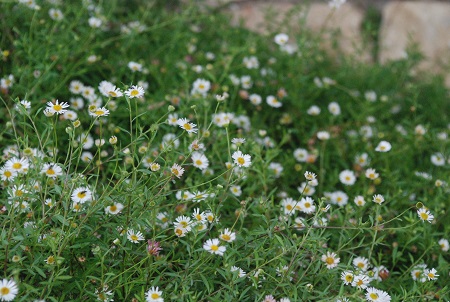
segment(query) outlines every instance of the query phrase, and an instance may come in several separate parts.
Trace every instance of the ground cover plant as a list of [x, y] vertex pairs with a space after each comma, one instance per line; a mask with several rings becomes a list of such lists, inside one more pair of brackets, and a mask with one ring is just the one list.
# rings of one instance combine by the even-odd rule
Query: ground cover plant
[[412, 50], [406, 59], [381, 66], [360, 64], [348, 57], [329, 57], [319, 48], [320, 38], [306, 30], [292, 34], [281, 19], [273, 18], [267, 36], [229, 26], [228, 16], [210, 13], [201, 5], [186, 5], [162, 1], [54, 1], [0, 1], [1, 40], [0, 173], [1, 268], [0, 301], [432, 301], [449, 300], [449, 227], [448, 223], [449, 179], [449, 94], [439, 78], [412, 71], [420, 56]]

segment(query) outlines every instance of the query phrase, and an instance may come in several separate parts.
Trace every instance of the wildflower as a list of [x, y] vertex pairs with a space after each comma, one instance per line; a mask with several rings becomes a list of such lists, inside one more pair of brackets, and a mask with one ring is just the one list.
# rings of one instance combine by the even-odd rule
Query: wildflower
[[203, 248], [207, 251], [213, 254], [217, 254], [218, 255], [223, 256], [224, 252], [226, 251], [226, 247], [225, 246], [221, 246], [220, 243], [219, 239], [215, 238], [213, 239], [209, 239], [204, 243]]
[[21, 158], [14, 157], [10, 159], [5, 163], [4, 168], [7, 170], [9, 170], [19, 174], [24, 174], [28, 171], [29, 167], [29, 163], [28, 159], [23, 157]]
[[422, 125], [420, 124], [415, 127], [414, 131], [416, 135], [421, 135], [419, 136], [425, 135], [427, 131], [425, 127]]
[[[82, 90], [83, 92], [84, 85], [83, 83], [77, 80], [74, 80], [70, 82], [69, 87], [70, 92], [74, 94], [81, 94]], [[82, 108], [80, 108], [75, 105], [74, 106], [75, 108], [80, 109]], [[82, 99], [81, 100], [82, 102]]]
[[144, 87], [133, 85], [135, 86], [130, 86], [132, 87], [125, 91], [125, 95], [129, 97], [130, 99], [135, 98], [139, 98], [143, 97], [143, 96], [145, 92], [143, 88]]
[[332, 102], [328, 105], [328, 109], [331, 114], [335, 116], [340, 115], [341, 113], [341, 109], [338, 103], [336, 102]]
[[111, 136], [109, 139], [109, 143], [112, 145], [115, 145], [116, 144], [118, 140], [116, 136]]
[[127, 65], [129, 69], [133, 72], [141, 72], [142, 70], [142, 64], [132, 61], [130, 61]]
[[259, 63], [258, 59], [254, 56], [249, 56], [251, 57], [244, 57], [243, 59], [243, 63], [246, 68], [251, 69], [255, 69], [259, 68]]
[[425, 269], [423, 273], [424, 273], [424, 274], [428, 279], [429, 280], [437, 280], [437, 276], [438, 278], [439, 276], [437, 273], [436, 269], [432, 268], [431, 270], [429, 269]]
[[148, 242], [147, 249], [148, 253], [154, 256], [159, 256], [159, 254], [162, 249], [159, 242], [152, 240], [149, 239]]
[[355, 257], [357, 258], [353, 259], [353, 264], [356, 268], [361, 269], [359, 270], [366, 272], [369, 267], [369, 260], [367, 258], [361, 257]]
[[289, 197], [281, 200], [281, 205], [284, 210], [284, 214], [287, 215], [294, 215], [296, 210], [300, 210], [301, 209], [300, 205], [301, 206], [299, 202]]
[[355, 181], [356, 181], [356, 177], [353, 171], [349, 170], [344, 170], [340, 172], [339, 177], [340, 181], [345, 185], [350, 185], [348, 186], [354, 185]]
[[171, 170], [172, 174], [176, 176], [178, 178], [180, 178], [183, 174], [185, 170], [184, 168], [183, 168], [179, 165], [175, 163], [171, 168]]
[[15, 281], [11, 279], [12, 280], [3, 279], [0, 283], [0, 300], [3, 301], [10, 301], [14, 300], [14, 299], [18, 293], [18, 287]]
[[417, 212], [417, 213], [419, 217], [422, 221], [427, 221], [431, 223], [434, 219], [434, 215], [428, 210], [426, 208], [422, 207]]
[[355, 276], [351, 284], [354, 287], [356, 287], [360, 289], [365, 289], [370, 282], [370, 278], [366, 275], [364, 274], [360, 274]]
[[164, 302], [164, 298], [163, 300], [162, 295], [163, 292], [159, 290], [159, 287], [152, 287], [146, 292], [145, 296], [146, 298], [146, 302]]
[[433, 153], [435, 154], [431, 155], [431, 163], [436, 166], [444, 166], [445, 164], [445, 159], [442, 153]]
[[373, 278], [376, 280], [381, 282], [389, 277], [389, 270], [384, 266], [382, 265], [378, 267], [374, 267], [373, 271], [372, 269], [373, 274]]
[[53, 103], [51, 102], [47, 102], [47, 106], [46, 111], [47, 109], [49, 113], [54, 114], [62, 114], [66, 112], [66, 107], [67, 109], [70, 105], [69, 104], [65, 102], [59, 103], [59, 100], [57, 100]]
[[192, 216], [195, 220], [197, 223], [201, 223], [206, 222], [206, 216], [204, 212], [200, 212], [200, 210], [199, 208], [195, 208], [193, 212]]
[[375, 102], [377, 98], [377, 95], [375, 91], [369, 90], [371, 91], [366, 91], [364, 94], [366, 100], [370, 102]]
[[365, 197], [358, 195], [360, 196], [356, 196], [354, 199], [354, 203], [358, 206], [364, 206], [366, 202], [364, 198]]
[[82, 204], [86, 202], [87, 201], [91, 200], [92, 196], [92, 193], [89, 188], [85, 187], [79, 187], [74, 190], [71, 196], [72, 201], [76, 203], [80, 203]]
[[307, 214], [309, 214], [314, 213], [316, 208], [315, 207], [313, 199], [310, 197], [305, 197], [301, 199], [300, 203], [301, 211]]
[[96, 288], [95, 293], [97, 297], [97, 300], [105, 302], [110, 302], [114, 301], [113, 299], [114, 293], [110, 290], [108, 290], [108, 286], [106, 285], [105, 284], [101, 290], [97, 289]]
[[340, 261], [340, 258], [338, 258], [336, 253], [328, 251], [326, 254], [322, 255], [321, 259], [326, 265], [328, 269], [332, 269], [336, 267]]
[[417, 281], [417, 280], [423, 283], [424, 282], [427, 280], [427, 276], [424, 273], [424, 272], [427, 268], [425, 264], [420, 264], [413, 267], [413, 269], [411, 271], [412, 280]]
[[306, 149], [300, 148], [296, 148], [298, 149], [295, 149], [293, 154], [296, 161], [301, 162], [306, 162], [308, 155], [308, 151]]
[[192, 227], [192, 221], [189, 217], [185, 216], [180, 216], [178, 217], [177, 217], [174, 223], [175, 228], [182, 228], [188, 232], [191, 231]]
[[308, 115], [315, 116], [319, 115], [321, 111], [319, 107], [315, 105], [312, 105], [309, 109], [308, 107], [307, 113]]
[[150, 165], [150, 170], [154, 172], [155, 172], [160, 170], [160, 164], [156, 163], [157, 162], [152, 162]]
[[127, 239], [133, 243], [137, 243], [145, 239], [143, 235], [140, 231], [135, 232], [135, 231], [131, 229], [127, 231]]
[[231, 186], [230, 187], [230, 192], [234, 195], [238, 197], [241, 196], [242, 193], [241, 186], [237, 185], [233, 185]]
[[246, 138], [234, 138], [230, 141], [237, 146], [240, 146], [244, 144], [246, 140], [244, 139]]
[[373, 287], [370, 287], [366, 289], [366, 297], [367, 301], [380, 302], [387, 302], [391, 301], [391, 297], [390, 296], [387, 292], [377, 289]]
[[449, 241], [447, 239], [443, 238], [439, 240], [438, 243], [442, 251], [445, 252], [449, 251]]
[[302, 182], [300, 186], [296, 189], [298, 190], [300, 194], [308, 196], [312, 196], [315, 192], [315, 188], [312, 186], [312, 182]]
[[260, 105], [262, 101], [262, 97], [260, 95], [256, 94], [252, 94], [249, 96], [249, 100], [253, 105], [257, 106]]
[[107, 81], [101, 81], [98, 88], [100, 92], [100, 93], [106, 97], [119, 97], [123, 96], [123, 93], [120, 91], [121, 90], [111, 83]]
[[186, 131], [186, 132], [191, 133], [197, 133], [198, 129], [197, 130], [197, 125], [193, 123], [190, 123], [188, 119], [184, 118], [179, 118], [177, 122], [178, 126]]
[[231, 232], [228, 228], [225, 228], [223, 232], [219, 235], [219, 238], [227, 242], [231, 242], [235, 240], [236, 239], [236, 235], [235, 232]]
[[361, 135], [365, 138], [369, 138], [373, 137], [373, 131], [372, 127], [368, 125], [365, 125], [361, 127], [360, 130]]
[[377, 146], [375, 149], [375, 151], [380, 152], [387, 152], [391, 150], [391, 146], [392, 147], [390, 143], [386, 141], [381, 141]]
[[283, 33], [278, 33], [280, 34], [277, 34], [274, 38], [275, 43], [281, 46], [281, 45], [285, 45], [288, 41], [289, 40], [289, 36], [287, 34]]
[[124, 207], [124, 205], [120, 203], [113, 203], [115, 204], [106, 207], [105, 210], [106, 213], [109, 214], [115, 215], [121, 212]]
[[355, 159], [355, 163], [362, 167], [366, 166], [369, 162], [368, 154], [367, 153], [363, 153], [361, 154], [356, 156]]
[[17, 176], [17, 172], [12, 169], [8, 169], [6, 166], [2, 166], [4, 167], [0, 168], [0, 177], [2, 181], [11, 181]]
[[268, 95], [266, 99], [266, 103], [270, 106], [274, 108], [278, 108], [282, 107], [283, 104], [275, 97], [271, 95]]
[[263, 302], [276, 302], [276, 299], [272, 296], [274, 295], [266, 295], [262, 301]]
[[324, 141], [330, 139], [330, 133], [326, 131], [318, 131], [317, 134], [317, 138], [320, 140]]
[[207, 92], [210, 90], [211, 86], [211, 85], [210, 81], [203, 79], [200, 78], [195, 81], [194, 80], [193, 86], [191, 92], [192, 95], [199, 94], [203, 96], [206, 96]]
[[275, 162], [271, 162], [267, 168], [273, 172], [275, 177], [278, 178], [280, 177], [283, 170], [283, 166], [279, 163]]
[[247, 154], [244, 154], [240, 151], [235, 151], [232, 156], [233, 160], [234, 158], [234, 163], [240, 167], [249, 167], [251, 164], [251, 156]]
[[345, 271], [341, 273], [341, 280], [345, 283], [343, 284], [348, 285], [352, 283], [354, 278], [354, 276], [353, 272], [349, 271]]
[[384, 195], [379, 194], [377, 194], [373, 196], [373, 202], [377, 203], [377, 204], [381, 205], [385, 200], [383, 196]]
[[89, 113], [91, 116], [96, 117], [108, 116], [110, 112], [109, 110], [104, 107], [100, 107], [102, 108], [96, 108], [93, 110], [91, 111], [90, 109]]
[[45, 259], [46, 264], [51, 265], [55, 264], [56, 262], [56, 260], [54, 256], [53, 255], [49, 255], [51, 256], [47, 257], [46, 261]]
[[49, 177], [54, 179], [57, 177], [62, 175], [63, 173], [62, 168], [56, 164], [54, 163], [46, 163], [41, 170], [41, 173], [44, 174]]
[[365, 171], [365, 176], [370, 179], [373, 180], [377, 179], [379, 176], [378, 172], [377, 174], [376, 171], [376, 170], [372, 168], [370, 168]]
[[306, 171], [304, 174], [305, 178], [309, 181], [312, 181], [316, 179], [317, 175], [312, 172]]
[[230, 269], [231, 272], [233, 272], [237, 271], [238, 273], [237, 272], [238, 277], [240, 277], [241, 278], [246, 276], [246, 272], [241, 268], [240, 267], [232, 266]]
[[51, 8], [48, 13], [49, 13], [50, 18], [56, 21], [61, 21], [64, 17], [63, 13], [58, 9]]

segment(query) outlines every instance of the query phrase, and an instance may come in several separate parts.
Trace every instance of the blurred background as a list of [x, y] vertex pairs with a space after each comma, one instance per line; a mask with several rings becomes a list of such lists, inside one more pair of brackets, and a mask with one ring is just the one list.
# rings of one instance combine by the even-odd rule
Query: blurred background
[[332, 53], [349, 55], [357, 61], [385, 63], [390, 60], [404, 59], [412, 54], [422, 56], [422, 60], [415, 72], [427, 71], [442, 74], [448, 87], [450, 87], [450, 1], [432, 1], [428, 0], [412, 1], [366, 0], [339, 0], [321, 1], [285, 0], [201, 0], [195, 1], [204, 4], [216, 10], [230, 12], [234, 24], [244, 26], [251, 30], [265, 34], [270, 34], [277, 31], [283, 31], [293, 35], [298, 31], [308, 28], [322, 37], [323, 47]]

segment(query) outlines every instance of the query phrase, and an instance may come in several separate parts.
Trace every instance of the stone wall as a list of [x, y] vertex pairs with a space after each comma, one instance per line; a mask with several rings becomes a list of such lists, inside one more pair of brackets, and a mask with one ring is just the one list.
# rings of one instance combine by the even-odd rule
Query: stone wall
[[[233, 24], [242, 24], [252, 30], [264, 33], [267, 29], [267, 23], [283, 20], [285, 15], [289, 14], [291, 24], [286, 25], [293, 31], [300, 30], [300, 23], [318, 33], [325, 34], [323, 41], [331, 41], [326, 35], [334, 31], [339, 31], [340, 51], [357, 57], [365, 61], [378, 61], [382, 63], [406, 57], [406, 50], [414, 43], [426, 58], [418, 67], [445, 74], [450, 87], [450, 1], [398, 1], [376, 0], [349, 0], [338, 9], [331, 9], [326, 1], [276, 0], [206, 0], [208, 5], [217, 7], [233, 14]], [[368, 9], [377, 9], [381, 14], [381, 22], [378, 34], [377, 45], [368, 45], [363, 37], [362, 27]], [[264, 20], [269, 11], [275, 20]], [[377, 47], [376, 58], [371, 47]], [[325, 43], [324, 48], [332, 50], [331, 46]]]

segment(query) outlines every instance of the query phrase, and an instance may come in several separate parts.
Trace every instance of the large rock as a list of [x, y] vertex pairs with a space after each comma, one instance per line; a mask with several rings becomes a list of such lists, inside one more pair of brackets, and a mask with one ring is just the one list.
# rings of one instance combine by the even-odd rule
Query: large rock
[[407, 48], [415, 42], [425, 57], [425, 61], [420, 64], [419, 69], [430, 69], [436, 71], [444, 71], [442, 67], [446, 66], [450, 61], [450, 4], [441, 2], [408, 2], [391, 2], [384, 6], [382, 13], [383, 17], [380, 34], [380, 47], [379, 58], [380, 62], [384, 62], [397, 59], [405, 58]]

